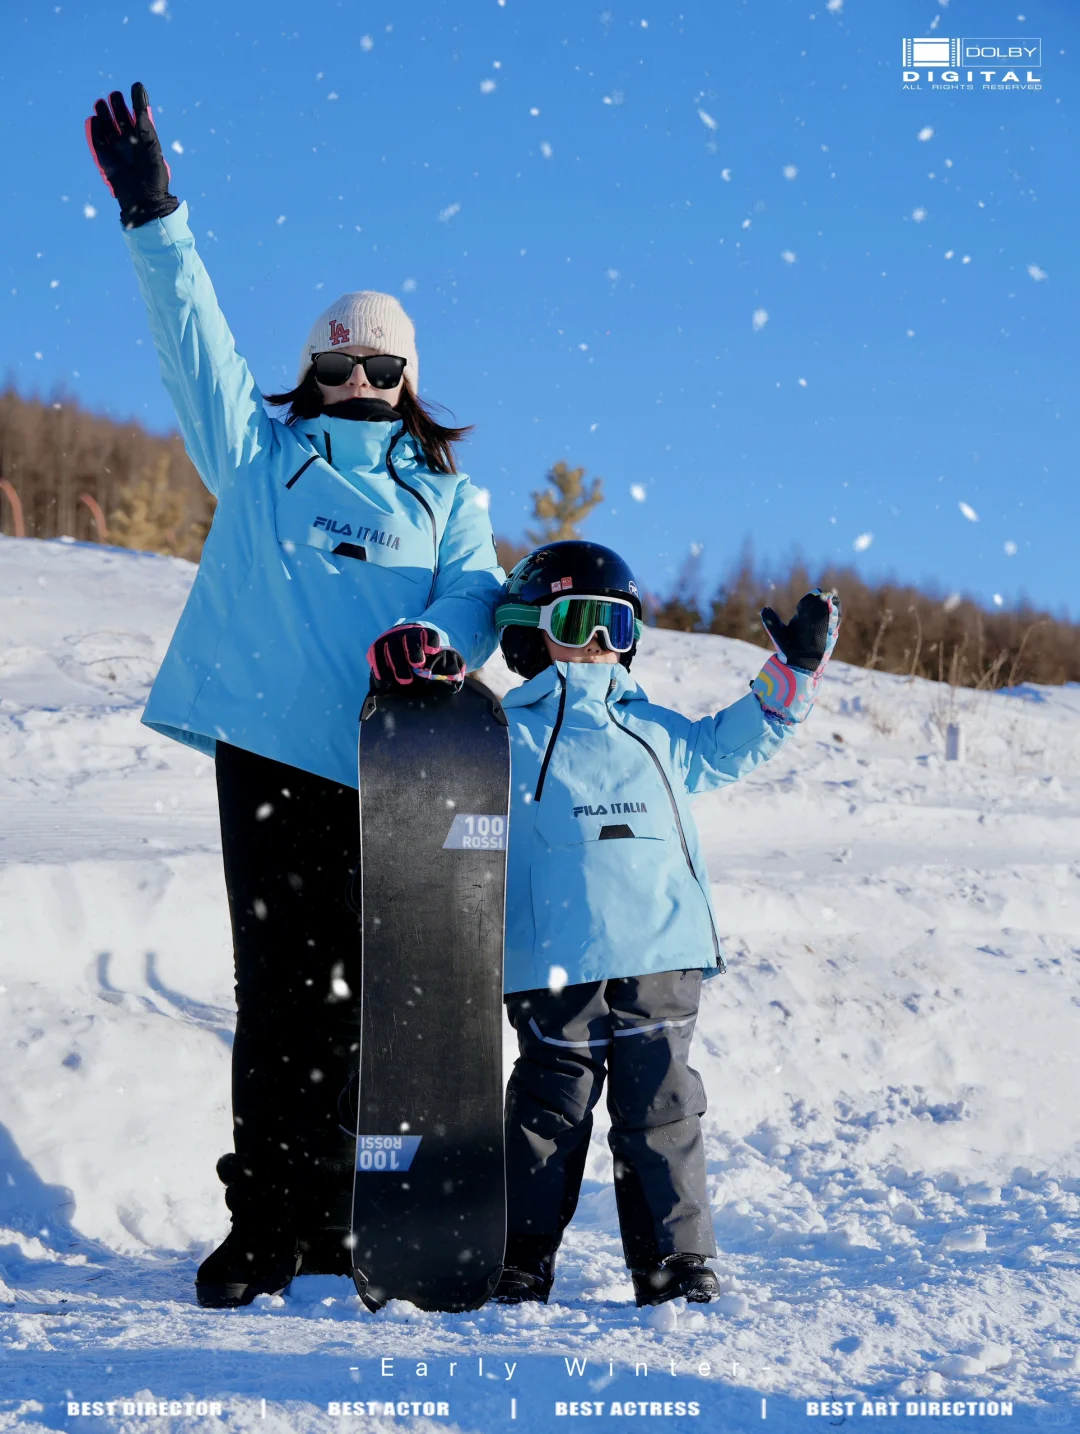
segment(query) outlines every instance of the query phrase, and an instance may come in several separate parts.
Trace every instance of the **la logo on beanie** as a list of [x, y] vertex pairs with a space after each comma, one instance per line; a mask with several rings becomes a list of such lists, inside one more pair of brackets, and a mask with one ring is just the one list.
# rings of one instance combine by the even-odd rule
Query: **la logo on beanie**
[[348, 343], [350, 338], [350, 329], [341, 324], [338, 320], [331, 319], [329, 324], [330, 334], [330, 342], [331, 346], [335, 346]]

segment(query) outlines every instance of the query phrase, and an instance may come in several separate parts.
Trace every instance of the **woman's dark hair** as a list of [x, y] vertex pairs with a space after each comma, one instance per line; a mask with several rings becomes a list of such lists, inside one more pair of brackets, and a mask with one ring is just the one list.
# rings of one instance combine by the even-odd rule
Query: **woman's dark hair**
[[[440, 406], [430, 404], [416, 396], [406, 378], [396, 408], [405, 430], [415, 439], [422, 451], [426, 465], [433, 472], [451, 474], [458, 472], [453, 446], [472, 432], [472, 426], [449, 427], [436, 422], [433, 409]], [[323, 412], [322, 394], [314, 373], [314, 368], [310, 365], [301, 383], [292, 390], [277, 394], [264, 395], [265, 402], [276, 406], [291, 405], [285, 423], [292, 425], [299, 421], [314, 419]]]

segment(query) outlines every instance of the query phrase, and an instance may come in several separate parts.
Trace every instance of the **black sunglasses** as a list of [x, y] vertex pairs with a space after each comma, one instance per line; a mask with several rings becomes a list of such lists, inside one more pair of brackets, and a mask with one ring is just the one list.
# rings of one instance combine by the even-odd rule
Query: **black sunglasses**
[[329, 387], [340, 386], [348, 382], [356, 366], [361, 366], [368, 383], [375, 388], [386, 390], [394, 388], [400, 381], [407, 362], [406, 358], [385, 354], [358, 356], [342, 352], [323, 352], [312, 355], [315, 376], [318, 382]]

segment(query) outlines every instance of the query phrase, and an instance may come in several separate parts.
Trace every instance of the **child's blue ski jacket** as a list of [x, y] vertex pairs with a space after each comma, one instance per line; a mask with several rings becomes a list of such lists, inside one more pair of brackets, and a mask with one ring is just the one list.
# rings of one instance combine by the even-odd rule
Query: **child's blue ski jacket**
[[722, 968], [722, 951], [710, 902], [708, 876], [688, 798], [738, 780], [775, 755], [793, 734], [794, 726], [767, 716], [752, 692], [713, 716], [696, 721], [651, 702], [622, 665], [559, 662], [502, 698], [511, 736], [511, 811], [508, 850], [505, 987], [508, 992], [549, 987], [553, 968], [561, 968], [569, 984], [697, 967], [713, 973]]

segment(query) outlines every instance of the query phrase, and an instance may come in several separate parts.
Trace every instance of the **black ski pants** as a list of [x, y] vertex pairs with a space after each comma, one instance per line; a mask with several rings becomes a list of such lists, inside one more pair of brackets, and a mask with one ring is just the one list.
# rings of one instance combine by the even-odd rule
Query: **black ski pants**
[[337, 1098], [358, 1061], [361, 934], [359, 918], [349, 906], [352, 881], [357, 879], [360, 852], [357, 791], [219, 741], [216, 766], [223, 855], [234, 943], [237, 1015], [232, 1078], [236, 1178], [229, 1181], [229, 1206], [285, 1219], [302, 1232], [319, 1226], [349, 1224], [353, 1145], [338, 1127]]
[[701, 970], [685, 970], [571, 985], [559, 993], [533, 989], [506, 997], [508, 1015], [517, 1032], [520, 1052], [508, 1084], [506, 1106], [508, 1226], [507, 1263], [554, 1251], [577, 1205], [596, 1104], [607, 1079], [616, 1200], [625, 1257], [630, 1268], [645, 1268], [674, 1253], [716, 1254], [706, 1187], [706, 1170], [700, 1119], [707, 1106], [700, 1076], [687, 1063], [700, 998]]

